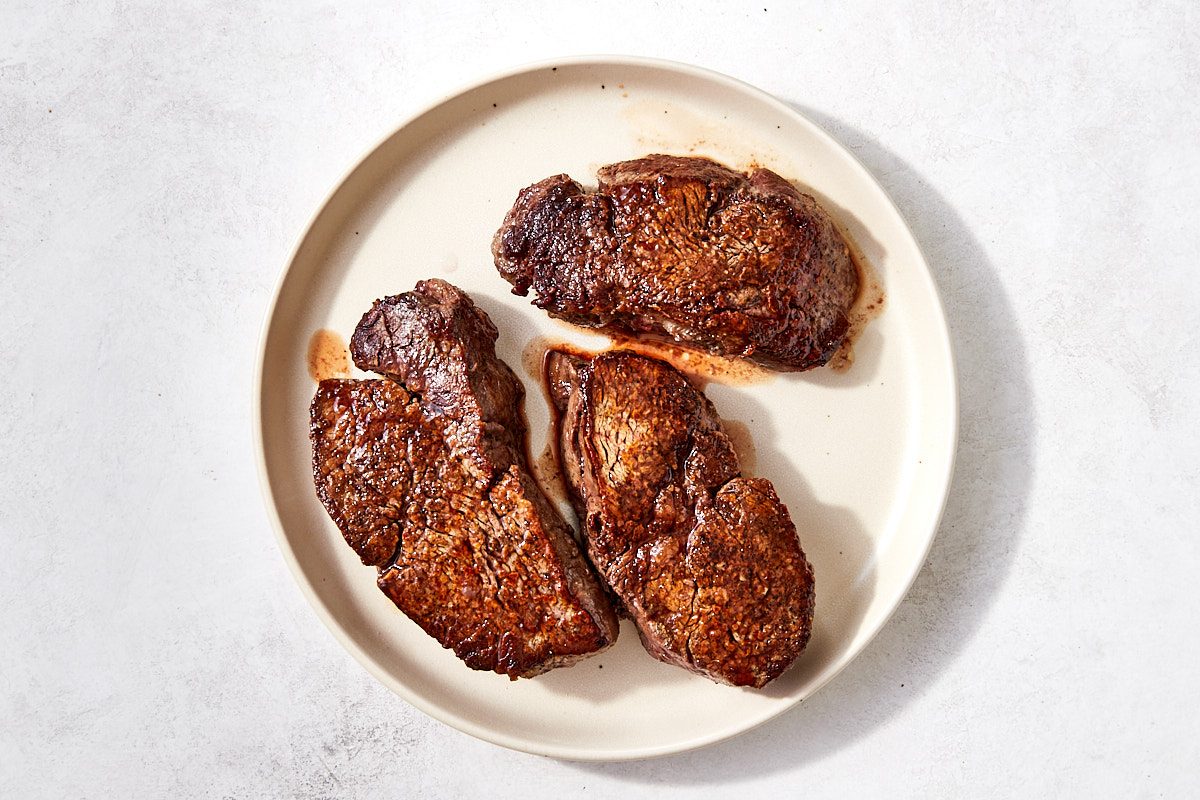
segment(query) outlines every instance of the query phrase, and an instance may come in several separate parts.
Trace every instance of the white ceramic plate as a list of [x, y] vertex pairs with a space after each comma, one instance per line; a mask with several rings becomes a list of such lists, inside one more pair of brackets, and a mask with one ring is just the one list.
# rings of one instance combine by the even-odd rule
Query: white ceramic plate
[[[762, 723], [811, 695], [859, 653], [897, 607], [921, 566], [937, 527], [952, 468], [957, 416], [953, 363], [940, 304], [923, 256], [895, 207], [865, 169], [827, 134], [788, 106], [745, 84], [696, 67], [630, 58], [568, 59], [500, 75], [437, 104], [388, 137], [353, 170], [316, 215], [280, 282], [262, 341], [256, 417], [264, 485], [285, 558], [320, 616], [349, 651], [386, 685], [416, 707], [458, 729], [506, 747], [568, 759], [618, 760], [666, 754], [712, 743]], [[444, 277], [468, 291], [500, 328], [498, 352], [525, 380], [533, 453], [541, 452], [550, 422], [537, 378], [522, 368], [522, 351], [534, 337], [546, 336], [593, 348], [607, 341], [571, 331], [510, 292], [491, 264], [490, 240], [520, 188], [559, 171], [593, 184], [597, 166], [652, 152], [704, 154], [737, 168], [760, 163], [810, 189], [849, 232], [879, 274], [887, 295], [887, 310], [869, 326], [857, 345], [857, 362], [845, 373], [820, 370], [738, 388], [711, 383], [706, 391], [724, 418], [748, 425], [758, 452], [751, 473], [770, 478], [791, 511], [816, 574], [816, 616], [811, 644], [792, 669], [761, 692], [720, 686], [650, 658], [627, 621], [614, 648], [575, 666], [518, 682], [468, 669], [399, 612], [375, 586], [373, 569], [362, 566], [314, 497], [306, 413], [315, 386], [306, 369], [306, 346], [317, 329], [330, 328], [347, 337], [374, 299], [410, 289], [422, 277]]]

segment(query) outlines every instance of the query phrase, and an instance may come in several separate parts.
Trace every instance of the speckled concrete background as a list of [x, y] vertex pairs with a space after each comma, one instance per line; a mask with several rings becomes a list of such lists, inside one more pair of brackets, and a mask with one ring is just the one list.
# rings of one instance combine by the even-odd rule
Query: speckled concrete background
[[[1192, 592], [1199, 571], [1200, 443], [1195, 269], [1200, 191], [1200, 20], [1194, 4], [1007, 3], [991, 10], [917, 4], [784, 8], [775, 3], [611, 2], [602, 11], [572, 12], [561, 3], [491, 4], [148, 2], [47, 3], [7, 0], [0, 10], [0, 562], [0, 797], [75, 797], [682, 796], [1183, 796], [1193, 792], [1200, 755], [1200, 656]], [[959, 467], [945, 520], [924, 573], [888, 628], [843, 675], [801, 708], [745, 736], [694, 754], [636, 764], [583, 766], [516, 754], [473, 740], [421, 715], [378, 685], [339, 647], [307, 606], [279, 556], [259, 497], [248, 418], [255, 346], [273, 283], [304, 223], [342, 172], [386, 132], [425, 102], [501, 66], [584, 52], [627, 52], [696, 62], [763, 86], [826, 126], [873, 170], [909, 219], [941, 285], [961, 367], [963, 418]]]

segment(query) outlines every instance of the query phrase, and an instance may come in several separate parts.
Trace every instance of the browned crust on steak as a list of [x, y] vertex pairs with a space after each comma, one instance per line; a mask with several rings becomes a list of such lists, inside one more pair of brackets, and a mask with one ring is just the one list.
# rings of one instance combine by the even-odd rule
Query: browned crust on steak
[[619, 350], [589, 360], [554, 351], [548, 362], [552, 399], [561, 416], [558, 439], [565, 475], [580, 517], [589, 558], [636, 623], [646, 648], [656, 657], [726, 684], [760, 687], [781, 674], [800, 655], [810, 636], [814, 603], [814, 577], [788, 513], [768, 480], [740, 477], [737, 456], [710, 402], [680, 372], [662, 362]]
[[312, 403], [310, 434], [317, 494], [346, 540], [364, 562], [379, 568], [379, 586], [404, 613], [471, 667], [526, 678], [608, 647], [617, 637], [617, 621], [606, 594], [586, 564], [567, 524], [530, 475], [524, 452], [520, 382], [494, 354], [495, 327], [462, 291], [441, 281], [425, 281], [411, 292], [377, 302], [352, 339], [355, 361], [385, 371], [398, 380], [322, 380]]
[[566, 174], [549, 177], [521, 191], [493, 241], [494, 264], [518, 295], [533, 293], [533, 304], [572, 323], [632, 336], [650, 334], [726, 356], [745, 357], [777, 370], [804, 370], [825, 364], [843, 344], [848, 328], [847, 314], [857, 296], [859, 279], [848, 247], [828, 215], [814, 199], [766, 168], [741, 174], [705, 158], [654, 155], [601, 168], [597, 192], [587, 192]]

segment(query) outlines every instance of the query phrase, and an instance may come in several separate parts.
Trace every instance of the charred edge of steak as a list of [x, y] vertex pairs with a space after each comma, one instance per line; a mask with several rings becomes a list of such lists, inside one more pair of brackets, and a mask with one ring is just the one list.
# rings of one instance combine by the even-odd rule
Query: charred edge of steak
[[[346, 540], [364, 564], [381, 568], [394, 561], [401, 544], [401, 533], [404, 523], [403, 509], [390, 502], [391, 495], [408, 491], [403, 476], [391, 475], [385, 468], [372, 480], [357, 480], [356, 462], [372, 460], [387, 463], [404, 463], [406, 456], [402, 443], [383, 435], [384, 428], [410, 426], [420, 419], [420, 409], [412, 397], [401, 385], [382, 380], [325, 379], [321, 381], [310, 405], [310, 441], [312, 445], [312, 468], [317, 496]], [[341, 449], [356, 449], [357, 459]], [[354, 502], [344, 502], [353, 492]]]
[[492, 242], [495, 266], [519, 296], [533, 293], [533, 303], [552, 315], [577, 324], [629, 335], [663, 335], [681, 344], [722, 355], [745, 357], [777, 370], [806, 370], [825, 364], [843, 344], [849, 327], [848, 313], [859, 292], [859, 275], [840, 232], [816, 200], [768, 169], [740, 173], [704, 158], [655, 155], [600, 168], [598, 190], [589, 193], [567, 175], [552, 176], [522, 190]]

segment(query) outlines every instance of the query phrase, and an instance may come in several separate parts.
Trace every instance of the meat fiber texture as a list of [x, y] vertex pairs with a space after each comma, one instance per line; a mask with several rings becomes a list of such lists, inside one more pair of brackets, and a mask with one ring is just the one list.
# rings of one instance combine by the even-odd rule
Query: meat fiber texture
[[492, 241], [496, 268], [520, 296], [532, 293], [535, 306], [574, 324], [632, 336], [651, 335], [724, 356], [744, 357], [778, 370], [804, 370], [823, 365], [843, 346], [849, 327], [848, 313], [859, 292], [859, 276], [846, 244], [828, 214], [810, 197], [769, 169], [740, 173], [705, 158], [653, 155], [600, 168], [598, 190], [589, 193], [566, 174], [549, 177], [522, 190]]
[[638, 627], [644, 645], [654, 657], [729, 685], [761, 687], [782, 674], [803, 651], [810, 637], [814, 607], [814, 578], [787, 510], [768, 479], [741, 477], [738, 459], [711, 403], [684, 375], [666, 363], [629, 352], [610, 352], [588, 359], [554, 351], [548, 361], [551, 396], [559, 415], [558, 442], [564, 474], [579, 517], [589, 559]]
[[526, 430], [520, 411], [524, 390], [512, 370], [495, 356], [496, 327], [465, 293], [443, 280], [418, 282], [415, 290], [376, 302], [357, 327], [350, 346], [356, 366], [387, 376], [377, 380], [322, 380], [310, 408], [313, 467], [317, 496], [362, 562], [378, 567], [378, 585], [408, 617], [472, 668], [528, 678], [607, 648], [617, 637], [617, 621], [607, 595], [589, 569], [569, 527], [530, 474], [524, 449]]

